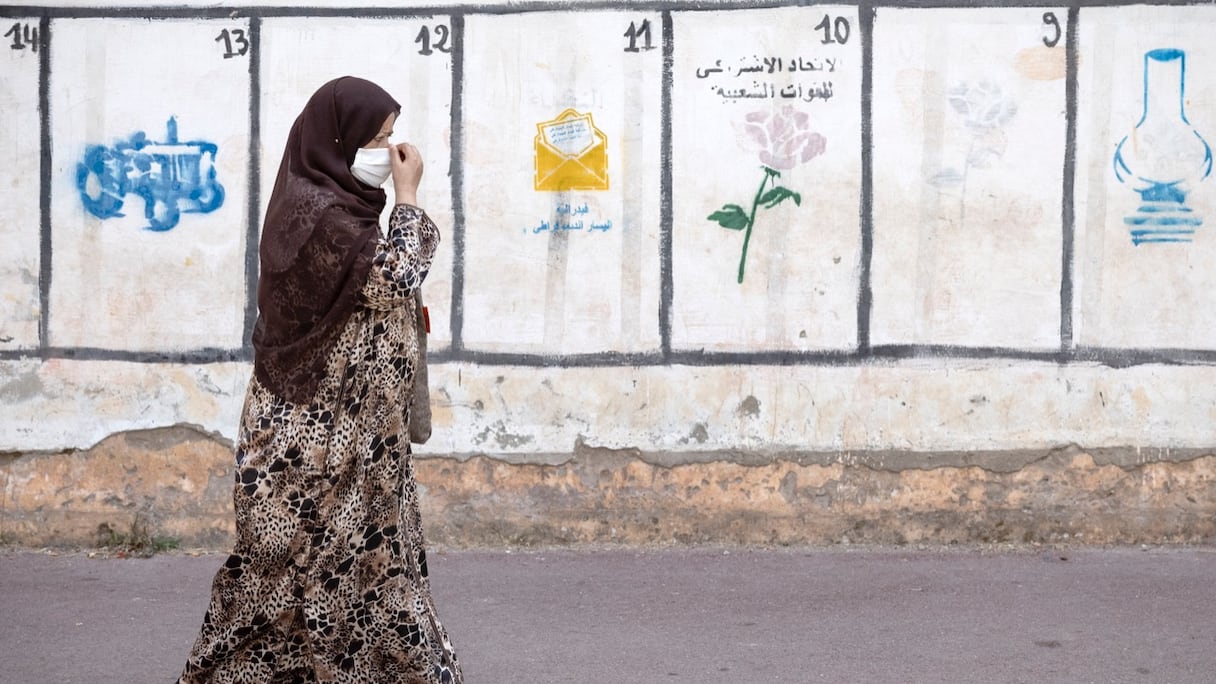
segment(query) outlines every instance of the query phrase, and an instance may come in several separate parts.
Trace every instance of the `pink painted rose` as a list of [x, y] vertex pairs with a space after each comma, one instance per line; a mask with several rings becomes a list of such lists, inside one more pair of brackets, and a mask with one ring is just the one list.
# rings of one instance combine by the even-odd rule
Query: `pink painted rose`
[[739, 128], [739, 143], [746, 149], [758, 152], [760, 161], [768, 168], [779, 170], [787, 170], [823, 154], [826, 148], [826, 137], [810, 129], [810, 116], [804, 112], [798, 111], [787, 105], [779, 111], [758, 111], [747, 114], [744, 122]]

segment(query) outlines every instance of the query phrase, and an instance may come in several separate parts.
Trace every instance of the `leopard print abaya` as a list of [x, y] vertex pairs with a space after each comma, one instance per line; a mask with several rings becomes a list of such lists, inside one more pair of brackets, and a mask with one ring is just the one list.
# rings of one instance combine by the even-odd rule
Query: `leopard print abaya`
[[388, 236], [379, 240], [376, 258], [358, 306], [345, 327], [314, 399], [306, 405], [294, 404], [271, 393], [254, 377], [247, 392], [236, 453], [236, 539], [234, 550], [215, 577], [210, 605], [180, 683], [459, 684], [463, 678], [454, 652], [432, 604], [407, 425], [409, 400], [418, 352], [413, 293], [425, 277], [440, 235], [422, 209], [400, 204], [392, 211]]

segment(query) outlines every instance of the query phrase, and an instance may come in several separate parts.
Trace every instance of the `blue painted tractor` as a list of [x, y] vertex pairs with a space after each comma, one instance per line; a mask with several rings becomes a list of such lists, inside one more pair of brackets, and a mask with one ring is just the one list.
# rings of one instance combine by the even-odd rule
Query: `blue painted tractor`
[[120, 141], [113, 146], [90, 145], [77, 169], [77, 184], [85, 209], [98, 218], [105, 219], [121, 215], [126, 194], [133, 193], [143, 198], [149, 230], [166, 231], [176, 226], [182, 213], [208, 213], [221, 206], [224, 199], [224, 188], [216, 180], [215, 157], [218, 147], [213, 143], [198, 141], [178, 143], [176, 118], [170, 118], [167, 124], [167, 136], [164, 142], [149, 141], [143, 131], [133, 133], [128, 141]]

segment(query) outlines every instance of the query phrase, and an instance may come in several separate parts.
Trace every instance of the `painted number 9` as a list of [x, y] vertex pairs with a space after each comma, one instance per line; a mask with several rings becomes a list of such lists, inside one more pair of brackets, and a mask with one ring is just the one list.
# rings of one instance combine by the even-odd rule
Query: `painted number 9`
[[1062, 36], [1062, 29], [1058, 20], [1054, 12], [1045, 12], [1042, 16], [1043, 25], [1049, 33], [1042, 37], [1043, 44], [1049, 48], [1057, 46]]

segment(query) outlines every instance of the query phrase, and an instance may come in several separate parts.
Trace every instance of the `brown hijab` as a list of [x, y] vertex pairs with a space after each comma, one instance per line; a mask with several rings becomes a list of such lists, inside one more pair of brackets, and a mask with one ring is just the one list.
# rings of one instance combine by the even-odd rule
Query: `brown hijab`
[[347, 76], [328, 82], [314, 93], [291, 128], [263, 226], [259, 252], [258, 316], [252, 338], [255, 352], [254, 372], [259, 381], [273, 392], [295, 403], [309, 403], [324, 376], [326, 362], [354, 307], [370, 271], [379, 229], [378, 222], [386, 201], [385, 192], [359, 182], [349, 171], [357, 150], [376, 137], [389, 114], [400, 111], [400, 105], [382, 89], [369, 81]]

